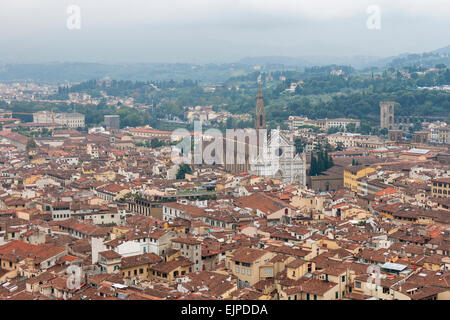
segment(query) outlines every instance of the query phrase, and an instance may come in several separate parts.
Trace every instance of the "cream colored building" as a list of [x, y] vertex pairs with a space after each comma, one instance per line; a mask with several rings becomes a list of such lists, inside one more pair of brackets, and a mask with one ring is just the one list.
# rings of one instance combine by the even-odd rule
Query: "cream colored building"
[[249, 248], [240, 248], [231, 253], [227, 253], [226, 260], [226, 269], [230, 270], [238, 279], [237, 283], [239, 288], [252, 286], [259, 281], [268, 278], [272, 278], [274, 275], [274, 265], [270, 261], [276, 254], [265, 250]]

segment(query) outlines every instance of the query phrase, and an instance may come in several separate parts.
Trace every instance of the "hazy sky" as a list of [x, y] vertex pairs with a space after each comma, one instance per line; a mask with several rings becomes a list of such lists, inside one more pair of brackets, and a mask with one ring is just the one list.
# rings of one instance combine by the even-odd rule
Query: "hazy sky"
[[[86, 61], [111, 63], [118, 62], [231, 62], [247, 56], [261, 56], [274, 55], [298, 57], [315, 55], [336, 56], [366, 55], [371, 56], [388, 56], [406, 52], [419, 52], [430, 51], [450, 44], [450, 0], [0, 0], [0, 62]], [[67, 29], [67, 9], [71, 4], [81, 8], [81, 28], [72, 30]], [[381, 29], [369, 30], [366, 23], [370, 15], [366, 9], [375, 4], [381, 11]]]

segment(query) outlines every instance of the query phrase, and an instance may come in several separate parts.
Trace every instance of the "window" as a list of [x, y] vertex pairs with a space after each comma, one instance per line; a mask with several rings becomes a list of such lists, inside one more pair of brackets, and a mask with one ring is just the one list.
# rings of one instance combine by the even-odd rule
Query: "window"
[[239, 273], [239, 267], [235, 267], [235, 272], [238, 273]]
[[247, 275], [250, 276], [251, 276], [251, 269], [248, 269], [247, 271]]
[[335, 298], [338, 299], [339, 295], [339, 293], [337, 291], [335, 294]]
[[361, 282], [356, 281], [355, 283], [355, 287], [357, 288], [361, 288]]
[[342, 282], [345, 282], [345, 276], [342, 276]]

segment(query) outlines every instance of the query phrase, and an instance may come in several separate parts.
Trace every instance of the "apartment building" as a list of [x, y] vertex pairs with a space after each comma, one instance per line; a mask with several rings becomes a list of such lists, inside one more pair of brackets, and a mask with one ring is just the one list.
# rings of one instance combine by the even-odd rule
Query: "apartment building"
[[194, 238], [176, 238], [171, 240], [173, 249], [180, 251], [180, 255], [194, 262], [194, 271], [201, 271], [203, 267], [202, 256], [202, 241], [198, 240]]
[[272, 252], [260, 249], [246, 248], [241, 248], [236, 250], [232, 254], [228, 253], [226, 257], [226, 268], [232, 272], [237, 278], [238, 288], [248, 287], [253, 285], [263, 279], [274, 277], [273, 265], [270, 261], [276, 254]]
[[442, 144], [450, 144], [450, 125], [447, 125], [447, 126], [439, 128], [438, 131], [438, 142]]
[[450, 178], [440, 178], [438, 179], [433, 179], [432, 181], [431, 190], [431, 194], [433, 197], [444, 198], [450, 198]]
[[41, 111], [39, 112], [33, 113], [33, 123], [38, 123], [45, 124], [54, 123], [71, 128], [84, 127], [85, 125], [85, 115], [78, 113], [55, 113], [47, 111]]
[[361, 193], [360, 178], [367, 176], [367, 175], [376, 171], [376, 169], [374, 168], [361, 165], [362, 166], [350, 166], [344, 169], [344, 187], [348, 188], [354, 192]]
[[360, 120], [347, 118], [340, 118], [330, 119], [324, 118], [326, 119], [318, 119], [316, 122], [320, 129], [325, 130], [327, 130], [331, 128], [342, 128], [347, 131], [347, 126], [350, 124], [354, 124], [356, 129], [360, 127]]

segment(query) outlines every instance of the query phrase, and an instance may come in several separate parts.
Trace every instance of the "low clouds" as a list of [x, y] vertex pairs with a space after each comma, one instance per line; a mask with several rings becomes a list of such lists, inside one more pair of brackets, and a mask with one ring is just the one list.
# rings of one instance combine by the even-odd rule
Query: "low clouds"
[[[446, 31], [450, 29], [450, 0], [13, 0], [3, 0], [0, 4], [0, 62], [7, 57], [25, 58], [25, 51], [33, 47], [36, 54], [28, 59], [48, 60], [71, 60], [90, 61], [105, 57], [122, 61], [129, 59], [162, 61], [168, 57], [172, 60], [186, 61], [186, 57], [209, 61], [219, 57], [229, 61], [248, 55], [297, 55], [325, 52], [330, 55], [391, 55], [409, 51], [428, 51], [449, 44], [449, 39]], [[66, 27], [67, 14], [66, 10], [69, 5], [77, 5], [81, 8], [82, 28], [78, 31], [69, 32]], [[381, 8], [382, 28], [378, 31], [368, 31], [366, 27], [367, 14], [366, 10], [369, 5], [377, 5]]]
[[13, 21], [46, 21], [59, 20], [58, 16], [63, 16], [65, 12], [64, 8], [70, 5], [77, 5], [81, 7], [91, 21], [99, 24], [148, 22], [153, 23], [180, 23], [217, 20], [233, 20], [233, 16], [245, 17], [250, 15], [263, 15], [281, 18], [300, 18], [319, 21], [334, 19], [343, 19], [365, 15], [366, 8], [370, 5], [378, 5], [384, 13], [395, 16], [405, 17], [447, 18], [450, 14], [450, 0], [308, 0], [15, 0], [0, 2], [0, 25]]

